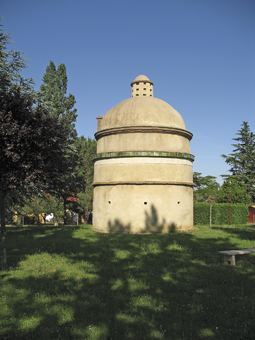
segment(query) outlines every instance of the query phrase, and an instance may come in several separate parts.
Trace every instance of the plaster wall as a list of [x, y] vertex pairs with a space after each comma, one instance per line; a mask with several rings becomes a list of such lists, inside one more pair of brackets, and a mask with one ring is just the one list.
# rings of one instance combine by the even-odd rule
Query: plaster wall
[[190, 153], [190, 143], [188, 139], [184, 137], [179, 135], [158, 133], [123, 133], [119, 134], [115, 134], [103, 137], [99, 139], [97, 143], [97, 153], [128, 151], [165, 151]]
[[152, 83], [150, 83], [145, 81], [143, 82], [136, 82], [132, 83], [131, 90], [131, 97], [141, 97], [148, 96], [153, 97], [153, 87]]
[[171, 232], [174, 228], [182, 230], [193, 229], [193, 188], [188, 186], [168, 185], [154, 185], [116, 185], [96, 186], [94, 189], [94, 200], [98, 203], [94, 206], [93, 217], [93, 229], [99, 232], [119, 232], [138, 233], [161, 232], [166, 233]]
[[141, 182], [145, 181], [148, 182], [153, 181], [167, 182], [171, 183], [176, 182], [189, 183], [189, 184], [193, 183], [193, 166], [192, 161], [183, 159], [150, 157], [130, 157], [126, 158], [118, 158], [99, 160], [95, 162], [94, 173], [94, 183], [105, 182]]

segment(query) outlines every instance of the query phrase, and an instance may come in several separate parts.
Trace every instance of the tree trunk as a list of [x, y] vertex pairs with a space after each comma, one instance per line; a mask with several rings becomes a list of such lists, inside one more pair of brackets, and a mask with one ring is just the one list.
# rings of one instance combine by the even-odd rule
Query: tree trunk
[[5, 215], [5, 195], [3, 191], [1, 189], [0, 192], [0, 205], [1, 223], [1, 231], [0, 250], [0, 266], [1, 268], [5, 268], [7, 266], [6, 249], [6, 234]]
[[68, 224], [67, 223], [67, 219], [66, 206], [66, 200], [64, 196], [63, 200], [64, 206], [64, 225]]

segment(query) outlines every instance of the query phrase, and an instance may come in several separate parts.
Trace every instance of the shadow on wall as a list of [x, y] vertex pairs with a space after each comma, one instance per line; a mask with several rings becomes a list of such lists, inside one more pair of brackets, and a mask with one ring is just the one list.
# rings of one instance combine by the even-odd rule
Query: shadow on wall
[[146, 232], [152, 232], [150, 233], [157, 232], [162, 233], [162, 232], [166, 233], [175, 232], [177, 228], [175, 223], [172, 223], [168, 225], [167, 226], [166, 221], [164, 217], [162, 223], [160, 223], [157, 211], [154, 205], [151, 205], [151, 214], [150, 214], [147, 212], [145, 212], [146, 220], [145, 218]]
[[141, 233], [139, 234], [148, 233], [172, 233], [176, 231], [177, 227], [175, 223], [172, 223], [168, 225], [166, 223], [165, 217], [162, 222], [163, 223], [160, 223], [158, 214], [156, 209], [154, 205], [151, 205], [150, 212], [151, 213], [149, 213], [145, 211], [145, 219], [144, 226], [132, 226], [131, 222], [126, 225], [125, 225], [118, 219], [113, 220], [115, 221], [108, 221], [108, 232], [111, 233]]
[[119, 234], [126, 233], [132, 233], [131, 226], [130, 222], [128, 225], [126, 225], [122, 224], [119, 219], [115, 219], [114, 222], [108, 221], [108, 232], [111, 233], [121, 233]]

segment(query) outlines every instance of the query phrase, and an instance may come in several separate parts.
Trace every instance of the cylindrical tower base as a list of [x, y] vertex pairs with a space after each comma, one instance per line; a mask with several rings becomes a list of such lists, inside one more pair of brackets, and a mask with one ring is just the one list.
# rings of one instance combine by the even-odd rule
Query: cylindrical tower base
[[189, 230], [193, 228], [193, 190], [192, 186], [185, 185], [153, 184], [132, 184], [126, 185], [119, 184], [117, 185], [99, 185], [94, 188], [94, 200], [95, 202], [93, 210], [93, 230], [105, 233], [151, 233], [155, 232], [168, 233], [177, 230]]

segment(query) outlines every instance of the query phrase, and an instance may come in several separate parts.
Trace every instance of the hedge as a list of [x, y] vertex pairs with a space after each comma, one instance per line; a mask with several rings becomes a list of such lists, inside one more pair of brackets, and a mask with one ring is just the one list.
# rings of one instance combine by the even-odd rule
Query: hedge
[[[222, 225], [229, 223], [229, 203], [213, 203], [212, 206], [212, 224]], [[210, 223], [210, 203], [194, 203], [194, 225], [204, 225]], [[245, 204], [239, 203], [241, 204], [231, 204], [231, 224], [246, 224], [248, 220], [249, 213], [248, 208]]]

